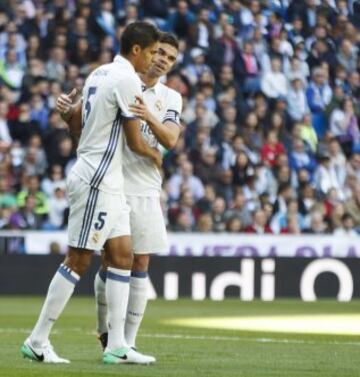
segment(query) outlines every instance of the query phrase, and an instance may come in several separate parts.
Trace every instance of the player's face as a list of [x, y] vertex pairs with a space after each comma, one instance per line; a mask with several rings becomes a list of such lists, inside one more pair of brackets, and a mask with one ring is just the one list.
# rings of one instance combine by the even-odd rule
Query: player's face
[[158, 51], [155, 57], [154, 56], [153, 64], [151, 68], [151, 72], [156, 76], [162, 76], [168, 73], [173, 67], [176, 62], [178, 51], [175, 47], [169, 44], [165, 43], [160, 43]]
[[136, 71], [143, 74], [147, 73], [153, 63], [153, 61], [158, 51], [159, 45], [158, 41], [146, 48], [142, 49], [138, 57], [136, 68]]

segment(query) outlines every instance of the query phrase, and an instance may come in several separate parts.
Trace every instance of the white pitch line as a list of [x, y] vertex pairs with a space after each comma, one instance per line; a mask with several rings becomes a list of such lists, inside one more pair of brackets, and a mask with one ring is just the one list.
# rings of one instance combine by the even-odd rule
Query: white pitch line
[[[314, 341], [297, 339], [275, 338], [258, 338], [235, 336], [215, 336], [197, 335], [175, 334], [153, 333], [141, 333], [137, 336], [147, 338], [153, 338], [181, 340], [190, 340], [225, 341], [246, 342], [263, 343], [286, 344], [298, 344], [319, 345], [317, 344], [332, 345], [360, 346], [360, 342], [352, 341]], [[73, 332], [79, 332], [87, 336], [95, 336], [97, 331], [86, 331], [82, 328], [73, 327], [75, 328], [70, 328], [52, 331], [52, 335], [60, 335]], [[32, 329], [22, 328], [0, 328], [0, 334], [8, 333], [29, 334]]]

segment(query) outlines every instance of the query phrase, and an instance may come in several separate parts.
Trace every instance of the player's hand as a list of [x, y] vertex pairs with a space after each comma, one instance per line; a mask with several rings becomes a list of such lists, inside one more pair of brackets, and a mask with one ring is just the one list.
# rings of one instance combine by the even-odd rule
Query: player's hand
[[155, 156], [153, 157], [153, 161], [157, 167], [157, 168], [161, 169], [163, 160], [163, 158], [161, 153], [158, 149], [154, 148], [153, 148], [155, 152]]
[[143, 100], [140, 96], [136, 96], [136, 103], [129, 106], [129, 110], [135, 115], [141, 119], [147, 122], [148, 122], [151, 117], [151, 114], [148, 109]]
[[64, 94], [64, 93], [59, 96], [56, 102], [56, 110], [62, 115], [66, 115], [71, 111], [72, 107], [73, 100], [77, 93], [77, 91], [75, 88], [68, 94]]

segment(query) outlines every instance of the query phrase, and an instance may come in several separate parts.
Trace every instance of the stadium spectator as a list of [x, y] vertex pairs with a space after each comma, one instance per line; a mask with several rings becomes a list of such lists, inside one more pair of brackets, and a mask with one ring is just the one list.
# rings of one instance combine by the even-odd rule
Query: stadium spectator
[[263, 209], [257, 209], [254, 213], [253, 223], [249, 226], [245, 228], [245, 232], [247, 233], [266, 234], [271, 234], [272, 230], [271, 229], [267, 223], [267, 219], [266, 214]]
[[359, 234], [355, 231], [354, 226], [354, 221], [351, 215], [347, 213], [345, 213], [342, 217], [342, 225], [334, 230], [334, 235], [341, 236], [346, 236], [355, 237]]

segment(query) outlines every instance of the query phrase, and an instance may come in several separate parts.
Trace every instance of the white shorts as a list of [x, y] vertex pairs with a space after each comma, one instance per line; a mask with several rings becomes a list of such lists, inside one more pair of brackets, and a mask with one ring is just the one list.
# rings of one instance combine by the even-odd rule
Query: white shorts
[[134, 254], [150, 254], [164, 252], [168, 250], [168, 246], [167, 233], [159, 197], [139, 196], [126, 196], [126, 199], [130, 207], [130, 222], [132, 243]]
[[74, 173], [70, 173], [67, 179], [67, 189], [70, 211], [68, 225], [68, 244], [72, 247], [96, 251], [100, 251], [107, 240], [121, 236], [130, 235], [130, 228], [129, 209], [124, 195], [115, 195], [100, 191], [90, 186]]

